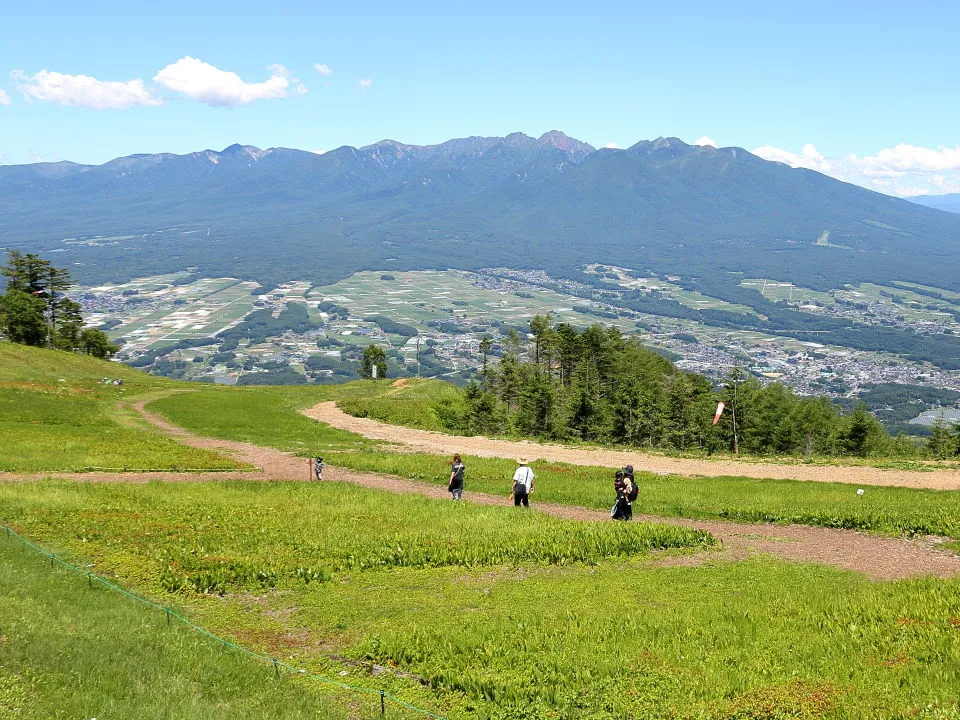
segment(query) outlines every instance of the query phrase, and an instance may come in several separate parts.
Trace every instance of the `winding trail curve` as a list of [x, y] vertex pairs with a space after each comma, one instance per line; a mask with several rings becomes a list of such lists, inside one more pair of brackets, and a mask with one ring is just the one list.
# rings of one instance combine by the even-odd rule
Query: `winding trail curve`
[[[908, 539], [879, 537], [852, 531], [793, 525], [744, 524], [642, 516], [634, 519], [702, 529], [715, 535], [722, 543], [721, 551], [706, 551], [684, 556], [666, 556], [657, 561], [663, 564], [697, 564], [709, 561], [734, 561], [758, 554], [771, 554], [788, 560], [821, 563], [864, 574], [876, 580], [891, 580], [928, 575], [943, 577], [960, 577], [960, 557], [938, 548], [943, 538]], [[91, 482], [120, 482], [145, 483], [150, 481], [203, 482], [231, 479], [262, 480], [309, 480], [308, 460], [280, 451], [250, 444], [195, 435], [146, 410], [142, 399], [130, 406], [162, 432], [184, 444], [215, 451], [259, 468], [255, 471], [200, 473], [154, 472], [146, 473], [47, 473], [24, 475], [0, 473], [0, 482], [27, 482], [50, 477]], [[443, 486], [409, 480], [401, 477], [357, 472], [337, 467], [329, 467], [324, 471], [328, 479], [399, 493], [414, 493], [435, 498], [449, 498]], [[534, 496], [534, 507], [539, 511], [564, 519], [609, 521], [606, 512], [586, 508], [537, 502]], [[469, 486], [464, 500], [482, 505], [505, 505], [505, 497], [469, 492]], [[518, 451], [512, 446], [510, 457]]]
[[301, 412], [312, 419], [374, 439], [391, 442], [409, 450], [447, 455], [456, 452], [482, 457], [513, 458], [524, 457], [554, 462], [615, 468], [631, 464], [639, 470], [661, 474], [714, 477], [735, 476], [763, 479], [788, 479], [804, 481], [831, 482], [878, 486], [897, 486], [916, 489], [960, 490], [960, 469], [933, 468], [927, 472], [848, 465], [808, 465], [722, 460], [703, 460], [679, 458], [585, 446], [571, 446], [499, 439], [480, 436], [459, 436], [387, 424], [373, 419], [351, 416], [339, 409], [333, 401], [320, 403]]

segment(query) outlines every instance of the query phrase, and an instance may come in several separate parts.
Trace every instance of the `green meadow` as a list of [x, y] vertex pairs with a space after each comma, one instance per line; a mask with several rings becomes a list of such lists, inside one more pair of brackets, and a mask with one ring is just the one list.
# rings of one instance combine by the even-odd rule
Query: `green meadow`
[[[94, 469], [121, 470], [229, 469], [239, 467], [235, 462], [207, 451], [191, 448], [175, 442], [150, 427], [125, 405], [131, 401], [178, 388], [178, 384], [144, 374], [118, 363], [108, 363], [84, 356], [0, 342], [0, 435], [3, 439], [3, 451], [0, 455], [0, 471], [27, 473], [54, 470], [77, 472]], [[123, 385], [111, 384], [119, 378]]]
[[[129, 718], [219, 720], [252, 720], [272, 715], [293, 720], [348, 718], [351, 709], [344, 700], [302, 681], [277, 680], [271, 667], [175, 623], [167, 627], [163, 616], [97, 583], [90, 585], [84, 577], [55, 565], [5, 535], [0, 538], [0, 717], [21, 720], [43, 720], [75, 718]], [[371, 715], [375, 704], [367, 703]]]
[[[504, 495], [503, 508], [393, 494], [340, 483], [223, 481], [214, 471], [204, 483], [0, 482], [0, 522], [82, 570], [73, 573], [0, 531], [0, 718], [372, 718], [380, 715], [379, 690], [387, 692], [386, 717], [437, 717], [471, 720], [647, 718], [702, 719], [795, 718], [960, 719], [960, 578], [878, 582], [830, 567], [759, 556], [735, 563], [716, 553], [715, 539], [701, 532], [658, 524], [567, 521], [506, 506], [512, 461], [467, 457], [467, 490]], [[448, 476], [448, 456], [410, 453], [311, 421], [298, 411], [326, 399], [361, 412], [435, 430], [437, 386], [354, 383], [339, 387], [223, 388], [160, 380], [112, 363], [0, 343], [0, 419], [4, 434], [3, 469], [63, 470], [89, 465], [223, 468], [231, 462], [181, 445], [151, 429], [128, 407], [133, 400], [197, 433], [325, 457], [329, 464], [443, 484]], [[663, 516], [803, 523], [897, 535], [936, 533], [960, 540], [960, 504], [955, 493], [870, 487], [861, 498], [850, 485], [724, 478], [641, 475], [637, 512]], [[611, 469], [540, 462], [534, 501], [609, 508]], [[90, 571], [156, 607], [83, 576]], [[124, 378], [121, 386], [102, 384], [105, 376]], [[191, 631], [178, 616], [206, 630]]]
[[[674, 566], [673, 561], [710, 541], [702, 536], [644, 524], [570, 523], [528, 512], [393, 495], [335, 483], [232, 483], [117, 485], [48, 482], [0, 486], [0, 514], [23, 534], [164, 607], [171, 607], [217, 635], [295, 667], [370, 689], [382, 688], [410, 704], [446, 717], [469, 718], [821, 718], [951, 718], [960, 714], [960, 581], [917, 580], [883, 583], [817, 565], [789, 563], [762, 557], [735, 563], [709, 560], [698, 567]], [[122, 615], [104, 620], [107, 643], [152, 622], [156, 636], [138, 650], [175, 662], [185, 679], [203, 676], [202, 662], [223, 662], [224, 650], [185, 635], [173, 649], [160, 611], [128, 607]], [[47, 601], [29, 611], [52, 625], [70, 622], [52, 598], [87, 594], [103, 601], [106, 592], [50, 567], [45, 559], [2, 539], [5, 554], [18, 553], [46, 575]], [[106, 664], [100, 691], [71, 688], [83, 703], [106, 704], [130, 679], [144, 676], [116, 660]], [[263, 694], [270, 669], [231, 660], [252, 681], [243, 693]], [[41, 591], [8, 576], [8, 587], [28, 596]], [[17, 678], [21, 691], [66, 693], [62, 687], [29, 687]], [[86, 662], [86, 652], [77, 648], [70, 660]], [[386, 670], [373, 676], [371, 662]]]
[[[415, 399], [435, 399], [439, 392], [431, 382], [416, 384], [399, 392], [386, 383], [359, 383], [306, 390], [298, 388], [213, 388], [163, 397], [148, 406], [173, 422], [202, 434], [270, 446], [308, 456], [322, 455], [327, 463], [362, 471], [393, 475], [445, 485], [449, 478], [449, 456], [393, 452], [389, 444], [367, 440], [306, 418], [297, 411], [325, 399], [345, 398], [339, 404], [362, 415], [368, 414], [428, 429], [437, 429], [433, 405]], [[960, 495], [953, 492], [870, 486], [862, 497], [848, 484], [724, 477], [712, 478], [641, 473], [637, 475], [641, 493], [634, 511], [658, 516], [732, 520], [742, 522], [780, 522], [863, 530], [892, 535], [941, 535], [960, 539]], [[613, 469], [534, 462], [536, 477], [535, 500], [602, 509], [610, 508]], [[466, 491], [507, 494], [515, 464], [512, 460], [464, 456], [467, 467]]]

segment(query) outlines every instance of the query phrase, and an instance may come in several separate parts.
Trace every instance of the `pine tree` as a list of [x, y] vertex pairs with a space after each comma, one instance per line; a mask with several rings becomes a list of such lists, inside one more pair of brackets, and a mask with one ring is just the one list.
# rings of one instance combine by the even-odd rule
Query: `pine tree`
[[931, 429], [932, 433], [926, 444], [927, 451], [936, 459], [944, 459], [952, 456], [956, 454], [956, 442], [942, 416], [937, 418]]
[[9, 289], [5, 295], [0, 296], [0, 331], [12, 342], [35, 346], [42, 346], [46, 343], [47, 335], [47, 327], [44, 315], [45, 306], [42, 300], [33, 295], [18, 289]]
[[360, 376], [366, 379], [382, 379], [387, 377], [387, 370], [386, 355], [383, 348], [372, 344], [367, 346], [364, 350], [359, 370]]
[[[28, 344], [43, 345], [69, 350], [76, 347], [80, 330], [83, 324], [79, 305], [65, 295], [71, 284], [69, 271], [53, 267], [51, 263], [34, 254], [24, 253], [11, 249], [8, 253], [8, 264], [0, 269], [1, 273], [7, 278], [7, 296], [12, 295], [12, 300], [4, 304], [9, 307], [4, 314], [3, 329], [9, 339], [24, 338], [16, 341]], [[36, 325], [36, 309], [40, 309], [41, 321], [45, 326], [42, 341], [37, 342]], [[21, 293], [39, 301], [40, 305], [26, 302], [16, 294]]]

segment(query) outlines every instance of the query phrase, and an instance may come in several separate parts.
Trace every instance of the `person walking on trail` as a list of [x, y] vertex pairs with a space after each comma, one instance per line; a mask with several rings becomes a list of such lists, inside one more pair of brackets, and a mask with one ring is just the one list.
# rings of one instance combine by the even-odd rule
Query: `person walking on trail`
[[611, 511], [611, 518], [615, 520], [622, 520], [627, 521], [632, 520], [633, 509], [632, 505], [638, 496], [638, 490], [634, 476], [634, 471], [632, 465], [628, 465], [615, 474], [614, 486], [617, 496], [616, 501]]
[[461, 499], [464, 485], [464, 477], [465, 467], [459, 454], [455, 454], [451, 466], [451, 473], [448, 485], [448, 490], [452, 495], [452, 499], [456, 501]]
[[629, 508], [629, 504], [627, 500], [627, 483], [624, 477], [624, 472], [618, 469], [615, 474], [614, 487], [616, 498], [611, 510], [611, 519], [616, 520], [624, 520], [628, 519], [627, 514]]
[[533, 492], [534, 486], [534, 474], [531, 468], [527, 466], [527, 459], [520, 458], [519, 462], [519, 466], [515, 472], [513, 478], [512, 493], [515, 507], [529, 507], [529, 495]]
[[319, 481], [323, 481], [323, 473], [324, 465], [322, 457], [318, 457], [314, 459], [313, 466], [313, 474], [315, 479]]

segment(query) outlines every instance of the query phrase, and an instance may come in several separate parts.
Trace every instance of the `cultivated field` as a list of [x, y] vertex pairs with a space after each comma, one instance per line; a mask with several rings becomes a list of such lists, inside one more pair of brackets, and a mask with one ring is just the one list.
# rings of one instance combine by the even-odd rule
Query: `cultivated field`
[[184, 273], [138, 279], [122, 284], [80, 289], [81, 294], [93, 296], [84, 300], [93, 310], [87, 320], [92, 324], [109, 319], [119, 320], [120, 324], [110, 329], [111, 336], [126, 339], [126, 352], [137, 352], [191, 338], [212, 336], [238, 322], [252, 310], [256, 298], [250, 294], [257, 284], [228, 278], [207, 278], [192, 280], [186, 284], [176, 284], [184, 278]]
[[[488, 325], [495, 319], [514, 326], [526, 326], [534, 315], [551, 313], [558, 322], [586, 325], [596, 320], [574, 311], [572, 306], [585, 304], [581, 298], [561, 294], [547, 289], [525, 284], [521, 294], [485, 287], [477, 282], [479, 275], [464, 271], [448, 270], [444, 271], [378, 272], [360, 272], [333, 285], [312, 288], [308, 297], [312, 300], [330, 300], [347, 307], [357, 316], [387, 314], [395, 321], [425, 328], [430, 321], [448, 321], [456, 317], [471, 323]], [[633, 322], [623, 321], [622, 327], [633, 329]]]

